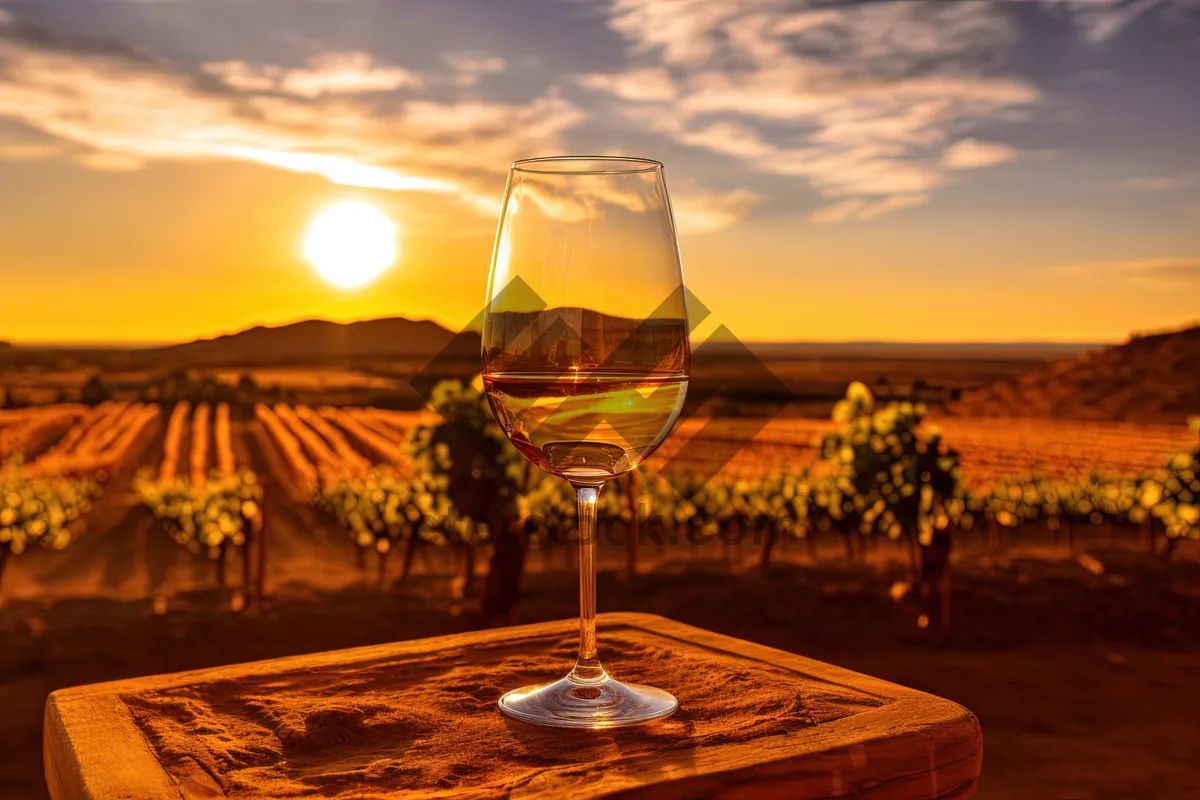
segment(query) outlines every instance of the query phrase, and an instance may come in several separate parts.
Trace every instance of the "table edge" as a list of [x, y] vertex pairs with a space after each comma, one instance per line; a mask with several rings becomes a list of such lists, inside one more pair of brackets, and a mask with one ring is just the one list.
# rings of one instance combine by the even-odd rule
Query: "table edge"
[[[929, 775], [936, 790], [939, 770], [954, 767], [946, 777], [962, 790], [951, 795], [933, 794], [929, 797], [969, 797], [979, 776], [982, 758], [982, 732], [976, 717], [961, 705], [936, 696], [782, 650], [726, 636], [652, 614], [629, 612], [599, 614], [600, 626], [626, 626], [792, 670], [805, 676], [884, 701], [881, 706], [809, 728], [705, 751], [690, 751], [687, 757], [698, 772], [684, 779], [697, 785], [715, 782], [716, 786], [766, 779], [791, 781], [816, 774], [832, 776], [831, 792], [864, 770], [866, 747], [883, 739], [892, 742], [893, 760], [927, 765], [916, 776]], [[52, 794], [55, 800], [108, 799], [109, 794], [96, 795], [82, 782], [81, 761], [99, 759], [103, 753], [82, 753], [78, 737], [71, 736], [62, 722], [64, 709], [120, 705], [125, 744], [135, 746], [135, 760], [156, 777], [135, 778], [138, 800], [185, 797], [162, 767], [119, 697], [123, 693], [167, 688], [195, 682], [382, 658], [499, 641], [515, 636], [571, 634], [578, 620], [568, 619], [271, 659], [72, 687], [55, 691], [47, 697], [43, 735], [44, 766], [48, 784], [69, 769], [78, 777], [83, 794]], [[673, 754], [664, 752], [645, 765], [630, 763], [624, 773], [625, 782], [605, 786], [595, 797], [611, 796], [615, 792], [632, 797], [651, 796]], [[852, 732], [862, 714], [868, 714], [887, 736], [853, 737]], [[544, 799], [555, 795], [553, 770], [546, 790], [520, 791], [513, 796]], [[779, 758], [741, 760], [750, 754], [778, 748]], [[795, 747], [799, 740], [809, 740], [805, 752], [788, 754], [785, 749]], [[120, 770], [125, 778], [139, 771]], [[816, 763], [825, 765], [813, 774]]]

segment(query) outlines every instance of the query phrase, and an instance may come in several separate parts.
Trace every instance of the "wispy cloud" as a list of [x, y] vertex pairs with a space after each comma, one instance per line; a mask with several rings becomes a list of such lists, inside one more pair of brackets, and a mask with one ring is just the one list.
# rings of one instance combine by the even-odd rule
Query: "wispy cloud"
[[1000, 113], [1035, 103], [1040, 95], [1028, 82], [995, 70], [1016, 36], [1009, 17], [1000, 9], [985, 3], [871, 3], [839, 5], [785, 0], [735, 0], [719, 3], [697, 0], [662, 3], [651, 0], [612, 0], [610, 26], [628, 40], [634, 65], [625, 71], [581, 78], [583, 86], [609, 94], [626, 118], [685, 144], [737, 159], [757, 171], [805, 178], [823, 197], [859, 199], [836, 204], [813, 214], [817, 222], [861, 221], [929, 201], [929, 192], [948, 182], [953, 170], [1003, 163], [1014, 156], [1007, 144], [966, 139], [947, 145], [951, 138]]
[[317, 57], [298, 70], [236, 62], [209, 65], [201, 74], [143, 55], [109, 41], [57, 40], [47, 32], [10, 22], [0, 27], [0, 117], [8, 117], [74, 151], [79, 162], [94, 169], [131, 169], [146, 161], [219, 159], [245, 161], [324, 177], [336, 183], [375, 188], [457, 194], [473, 208], [492, 210], [496, 186], [510, 160], [559, 148], [559, 134], [582, 121], [583, 112], [552, 90], [524, 104], [468, 100], [444, 103], [417, 97], [392, 97], [386, 107], [366, 102], [362, 94], [415, 86], [420, 79], [400, 67], [381, 65], [362, 53], [335, 53]]
[[1129, 281], [1166, 288], [1173, 286], [1192, 286], [1200, 283], [1200, 256], [1165, 256], [1115, 261], [1086, 262], [1054, 266], [1049, 271], [1063, 276], [1080, 278]]
[[32, 142], [15, 140], [11, 141], [0, 139], [0, 160], [23, 161], [50, 158], [61, 154], [62, 150], [53, 144], [44, 142]]
[[[427, 82], [424, 76], [395, 65], [382, 64], [363, 52], [326, 53], [293, 68], [239, 61], [209, 62], [197, 73], [108, 44], [77, 41], [59, 47], [44, 32], [0, 30], [0, 113], [46, 135], [46, 143], [0, 145], [0, 157], [41, 157], [67, 151], [76, 162], [93, 170], [116, 171], [136, 169], [148, 161], [222, 159], [249, 162], [298, 173], [318, 175], [340, 184], [400, 191], [423, 191], [457, 195], [470, 207], [488, 215], [497, 213], [495, 189], [513, 158], [558, 150], [560, 134], [582, 122], [583, 112], [553, 90], [523, 105], [472, 100], [440, 102], [412, 94]], [[674, 192], [677, 221], [683, 233], [708, 233], [733, 225], [761, 200], [746, 188], [717, 193], [692, 184]], [[445, 54], [442, 59], [456, 73], [455, 85], [472, 85], [477, 77], [505, 70], [505, 60], [479, 52]], [[363, 102], [367, 94], [390, 92], [387, 104]]]
[[[517, 80], [535, 74], [525, 55], [449, 49], [422, 67], [349, 47], [283, 63], [215, 59], [196, 68], [146, 55], [109, 41], [63, 40], [19, 22], [21, 9], [0, 12], [0, 113], [46, 135], [46, 142], [0, 142], [0, 159], [64, 157], [95, 170], [129, 170], [160, 159], [232, 159], [318, 176], [347, 185], [452, 194], [478, 209], [493, 209], [495, 189], [509, 160], [561, 150], [588, 115], [577, 102], [593, 103], [599, 123], [586, 136], [588, 144], [621, 145], [608, 123], [654, 134], [707, 156], [706, 164], [746, 188], [724, 193], [694, 187], [690, 230], [717, 230], [750, 212], [760, 197], [785, 182], [763, 179], [763, 174], [797, 179], [817, 195], [809, 219], [818, 224], [861, 223], [935, 201], [940, 187], [978, 179], [970, 171], [1036, 157], [1005, 142], [1003, 125], [1043, 100], [1038, 88], [1009, 67], [1019, 31], [1005, 4], [977, 2], [831, 2], [827, 0], [606, 0], [604, 23], [626, 41], [627, 64], [606, 72], [546, 76], [541, 88]], [[1082, 34], [1097, 41], [1112, 38], [1145, 14], [1173, 13], [1200, 0], [1045, 0], [1068, 11]], [[1131, 178], [1129, 188], [1158, 193], [1200, 184], [1200, 172]]]
[[[629, 211], [639, 212], [654, 208], [659, 199], [652, 183], [632, 183], [622, 180], [620, 176], [602, 175], [593, 175], [587, 182], [570, 181], [561, 176], [542, 175], [540, 180], [519, 182], [512, 187], [511, 201], [517, 205], [531, 204], [547, 218], [566, 223], [576, 223], [602, 218], [614, 212]], [[723, 192], [704, 189], [686, 181], [682, 186], [676, 185], [670, 195], [678, 232], [685, 234], [711, 233], [733, 226], [761, 201], [760, 195], [746, 189], [735, 189]]]
[[853, 198], [835, 203], [817, 210], [810, 217], [811, 222], [824, 225], [851, 222], [867, 222], [895, 211], [927, 204], [930, 199], [928, 194], [913, 194], [909, 195], [897, 195], [873, 201], [862, 198]]
[[100, 151], [79, 153], [74, 160], [81, 165], [90, 169], [102, 172], [128, 172], [138, 170], [144, 166], [145, 161], [134, 156], [118, 153], [112, 153]]
[[1002, 143], [980, 141], [972, 139], [963, 139], [946, 148], [942, 155], [942, 164], [951, 169], [971, 169], [998, 165], [1014, 160], [1017, 154], [1015, 149]]
[[579, 76], [577, 80], [583, 86], [592, 89], [606, 91], [622, 99], [637, 102], [670, 101], [675, 99], [677, 95], [676, 85], [667, 71], [660, 67], [647, 67], [614, 74], [590, 74]]
[[685, 234], [708, 233], [728, 228], [744, 217], [751, 209], [760, 203], [762, 197], [746, 189], [737, 189], [722, 193], [695, 189], [672, 193], [672, 205], [680, 232]]
[[1169, 176], [1135, 177], [1126, 180], [1125, 185], [1130, 188], [1147, 192], [1166, 192], [1200, 185], [1200, 171], [1192, 171]]
[[1086, 40], [1096, 44], [1101, 44], [1119, 35], [1139, 18], [1152, 13], [1162, 15], [1169, 21], [1180, 14], [1185, 14], [1200, 8], [1200, 0], [1022, 0], [1026, 2], [1037, 2], [1045, 5], [1062, 7], [1069, 11], [1073, 21]]
[[305, 67], [289, 68], [267, 64], [253, 64], [242, 61], [230, 61], [207, 63], [202, 66], [203, 71], [217, 77], [233, 89], [249, 92], [279, 92], [304, 98], [314, 98], [328, 94], [360, 94], [392, 91], [404, 87], [419, 87], [423, 82], [419, 76], [398, 66], [377, 64], [369, 53], [355, 51], [351, 52], [328, 52], [311, 57]]
[[464, 87], [475, 86], [484, 76], [499, 74], [505, 71], [507, 67], [507, 62], [504, 58], [479, 51], [462, 51], [442, 54], [442, 59], [455, 73], [453, 81], [456, 85]]

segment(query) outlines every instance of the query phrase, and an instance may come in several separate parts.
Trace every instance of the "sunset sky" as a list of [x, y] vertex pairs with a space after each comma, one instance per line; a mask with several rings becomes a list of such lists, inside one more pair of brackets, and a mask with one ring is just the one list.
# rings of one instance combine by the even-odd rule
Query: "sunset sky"
[[[451, 327], [465, 324], [482, 305], [498, 205], [512, 159], [563, 153], [619, 153], [663, 160], [679, 221], [685, 270], [691, 289], [739, 338], [763, 340], [1104, 340], [1200, 320], [1200, 3], [1195, 0], [1011, 0], [1007, 2], [831, 2], [824, 0], [326, 0], [322, 2], [95, 2], [41, 0], [0, 5], [0, 338], [15, 341], [169, 341], [306, 318], [431, 317]], [[321, 279], [303, 257], [304, 232], [321, 209], [338, 200], [366, 200], [392, 218], [399, 232], [399, 259], [381, 279], [361, 289], [342, 290]]]

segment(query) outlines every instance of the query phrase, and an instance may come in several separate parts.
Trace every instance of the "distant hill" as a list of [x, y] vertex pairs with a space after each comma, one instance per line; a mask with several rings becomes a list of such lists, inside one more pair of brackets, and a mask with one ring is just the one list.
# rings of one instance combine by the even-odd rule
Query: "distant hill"
[[[748, 342], [747, 346], [760, 358], [767, 360], [853, 359], [874, 360], [957, 360], [976, 359], [984, 361], [1051, 361], [1078, 355], [1106, 345], [1105, 343], [1059, 342], [905, 342], [864, 341], [839, 342]], [[704, 345], [715, 356], [738, 348], [722, 342]]]
[[1190, 414], [1200, 413], [1200, 329], [1199, 325], [1182, 330], [1134, 337], [1125, 344], [1109, 347], [1033, 369], [1014, 378], [1004, 379], [982, 389], [967, 392], [948, 409], [950, 413], [974, 416], [1051, 417], [1059, 418], [1156, 422], [1181, 422]]
[[432, 321], [394, 317], [348, 323], [338, 323], [321, 320], [309, 320], [276, 327], [257, 326], [240, 332], [163, 348], [157, 352], [192, 360], [233, 364], [296, 361], [342, 357], [368, 356], [429, 358], [442, 351], [454, 337], [454, 333]]

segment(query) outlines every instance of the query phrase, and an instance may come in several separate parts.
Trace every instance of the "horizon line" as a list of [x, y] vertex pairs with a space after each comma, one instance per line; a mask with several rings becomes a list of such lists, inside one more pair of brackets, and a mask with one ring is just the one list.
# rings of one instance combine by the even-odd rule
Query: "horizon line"
[[[1116, 339], [1030, 339], [748, 339], [743, 342], [748, 346], [803, 345], [836, 346], [988, 346], [992, 347], [1013, 346], [1061, 346], [1066, 347], [1105, 346], [1119, 344], [1126, 340]], [[40, 350], [149, 350], [209, 341], [226, 336], [233, 336], [255, 327], [274, 327], [270, 326], [253, 326], [230, 334], [220, 334], [180, 340], [151, 340], [129, 339], [103, 340], [1, 340], [16, 349]]]
[[[741, 340], [747, 345], [906, 346], [1097, 346], [1119, 345], [1138, 337], [1181, 331], [1200, 324], [1200, 320], [1192, 320], [1147, 330], [1132, 330], [1122, 337], [1091, 339], [1017, 338], [944, 339], [792, 339], [746, 338]], [[182, 345], [234, 336], [256, 328], [279, 329], [307, 322], [321, 322], [339, 325], [347, 325], [383, 320], [400, 319], [415, 323], [430, 322], [452, 333], [453, 328], [435, 317], [407, 317], [400, 314], [343, 321], [321, 317], [303, 317], [286, 321], [271, 323], [256, 321], [237, 329], [197, 335], [182, 339], [152, 339], [36, 340], [6, 339], [0, 336], [0, 343], [7, 343], [15, 348], [32, 349], [143, 350]]]

